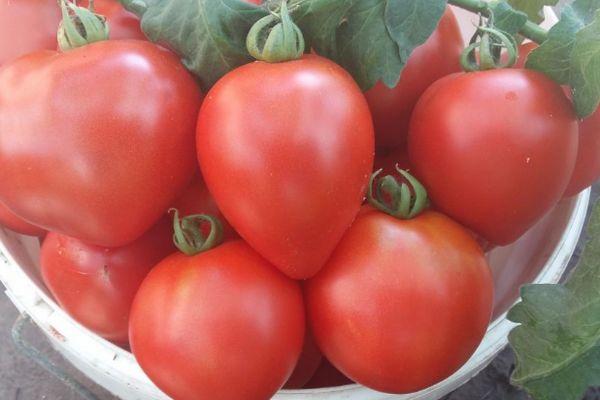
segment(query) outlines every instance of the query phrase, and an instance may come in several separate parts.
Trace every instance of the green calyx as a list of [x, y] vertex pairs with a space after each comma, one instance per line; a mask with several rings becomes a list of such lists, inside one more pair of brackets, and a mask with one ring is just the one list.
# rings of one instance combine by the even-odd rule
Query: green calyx
[[[168, 212], [173, 212], [174, 216], [173, 221], [173, 230], [174, 228], [173, 240], [176, 247], [186, 255], [192, 256], [215, 247], [222, 243], [223, 239], [223, 230], [222, 225], [218, 218], [209, 215], [203, 214], [190, 215], [180, 219], [178, 209], [172, 209]], [[204, 235], [201, 228], [204, 223], [210, 224], [210, 230], [207, 236]]]
[[283, 0], [279, 12], [273, 12], [257, 21], [251, 28], [246, 39], [246, 47], [251, 56], [258, 60], [272, 63], [283, 62], [298, 59], [303, 55], [305, 48], [305, 43], [303, 35], [299, 28], [293, 21], [287, 6], [287, 0]]
[[407, 171], [403, 170], [396, 166], [396, 171], [405, 179], [400, 183], [394, 176], [388, 175], [378, 178], [382, 171], [381, 169], [372, 174], [369, 185], [367, 197], [369, 204], [381, 211], [399, 219], [410, 219], [415, 217], [421, 213], [428, 205], [427, 191], [422, 184]]
[[94, 12], [93, 0], [89, 0], [89, 8], [80, 7], [70, 0], [60, 0], [60, 4], [62, 13], [62, 18], [57, 35], [58, 44], [61, 51], [67, 51], [95, 42], [109, 39], [109, 29], [105, 17]]
[[[506, 68], [510, 68], [516, 63], [518, 55], [518, 45], [513, 35], [495, 28], [493, 24], [493, 14], [488, 19], [485, 26], [481, 20], [476, 32], [472, 38], [469, 45], [462, 53], [460, 60], [463, 69], [467, 72], [481, 71], [495, 69]], [[504, 49], [508, 57], [503, 60], [502, 55]]]

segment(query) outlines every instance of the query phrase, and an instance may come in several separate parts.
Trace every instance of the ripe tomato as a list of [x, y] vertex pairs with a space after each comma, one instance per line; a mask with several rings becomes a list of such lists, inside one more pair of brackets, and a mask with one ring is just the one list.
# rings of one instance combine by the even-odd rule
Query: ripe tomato
[[534, 71], [518, 69], [504, 69], [464, 74], [456, 74], [442, 79], [429, 88], [416, 106], [412, 119], [409, 136], [409, 156], [415, 172], [427, 189], [435, 207], [470, 228], [493, 244], [505, 245], [515, 241], [557, 203], [564, 192], [574, 167], [577, 150], [577, 122], [571, 105], [559, 86], [542, 74]]
[[397, 174], [396, 165], [400, 168], [406, 170], [411, 170], [408, 154], [405, 148], [398, 148], [391, 151], [392, 152], [387, 152], [376, 155], [374, 165], [374, 171], [383, 170], [382, 175]]
[[364, 97], [348, 73], [334, 63], [319, 56], [310, 55], [298, 60], [274, 64], [256, 62], [240, 67], [224, 76], [211, 90], [200, 112], [197, 131], [197, 147], [200, 166], [207, 185], [223, 214], [241, 236], [258, 252], [292, 278], [303, 279], [314, 275], [323, 265], [359, 210], [373, 165], [374, 141], [371, 117]]
[[[128, 39], [137, 39], [144, 40], [146, 38], [141, 29], [139, 18], [134, 14], [124, 9], [120, 2], [115, 0], [94, 0], [95, 12], [106, 17], [109, 28], [109, 37], [111, 40]], [[87, 1], [84, 1], [79, 4], [87, 7]]]
[[196, 214], [208, 214], [217, 218], [221, 221], [223, 228], [223, 238], [226, 240], [240, 238], [230, 225], [223, 217], [214, 200], [210, 194], [201, 176], [198, 173], [193, 180], [178, 200], [171, 207], [179, 210], [181, 217]]
[[437, 28], [425, 43], [414, 50], [402, 72], [400, 80], [396, 87], [391, 89], [380, 82], [373, 88], [365, 93], [374, 121], [377, 147], [391, 148], [405, 145], [411, 114], [419, 98], [426, 89], [437, 80], [447, 75], [461, 70], [459, 58], [464, 46], [462, 36], [455, 16], [451, 9], [447, 8], [439, 23]]
[[0, 165], [0, 199], [17, 214], [42, 227], [101, 246], [118, 247], [137, 239], [156, 222], [189, 183], [195, 171], [194, 137], [195, 123], [202, 96], [194, 80], [174, 55], [149, 42], [141, 41], [102, 41], [61, 54], [53, 51], [41, 51], [21, 58], [0, 69]]
[[[61, 11], [55, 0], [0, 0], [0, 65], [23, 55], [40, 50], [55, 50], [57, 46], [56, 34], [61, 20]], [[110, 26], [110, 39], [144, 39], [145, 37], [141, 31], [138, 18], [133, 14], [126, 11], [116, 0], [95, 0], [95, 7], [97, 12], [107, 17], [107, 21]], [[87, 2], [83, 1], [81, 5], [87, 6]]]
[[568, 186], [565, 192], [566, 197], [572, 196], [577, 194], [597, 181], [600, 177], [600, 106], [592, 115], [584, 120], [579, 122], [579, 147], [576, 164]]
[[134, 355], [148, 376], [168, 395], [178, 400], [212, 399], [237, 399], [260, 400], [270, 398], [286, 381], [291, 374], [300, 354], [305, 331], [305, 313], [300, 285], [282, 274], [242, 241], [227, 242], [216, 248], [191, 257], [178, 253], [165, 259], [153, 269], [141, 286], [133, 304], [130, 322], [130, 341]]
[[321, 363], [313, 376], [310, 380], [303, 388], [322, 388], [340, 386], [354, 383], [338, 370], [325, 358], [323, 358]]
[[484, 335], [491, 316], [493, 300], [493, 281], [482, 250], [465, 229], [441, 213], [428, 211], [410, 220], [400, 220], [378, 211], [370, 211], [359, 216], [340, 243], [328, 263], [318, 275], [309, 281], [306, 287], [306, 304], [310, 321], [316, 341], [326, 357], [345, 375], [359, 383], [379, 391], [394, 393], [405, 393], [417, 391], [441, 381], [462, 366], [476, 349]]
[[314, 338], [310, 329], [306, 329], [303, 348], [298, 361], [294, 370], [284, 386], [284, 389], [300, 389], [314, 376], [322, 361], [322, 355], [315, 342]]
[[60, 9], [56, 1], [50, 0], [0, 0], [0, 65], [28, 53], [39, 50], [46, 49], [52, 50], [57, 48], [56, 34], [61, 17]]
[[[577, 194], [586, 188], [590, 186], [600, 178], [600, 106], [596, 112], [584, 120], [579, 122], [579, 144], [576, 163], [573, 173], [564, 195], [566, 198]], [[516, 68], [523, 68], [526, 62], [528, 55], [538, 46], [534, 41], [520, 46], [519, 51], [519, 57], [518, 61], [515, 65]], [[570, 98], [570, 92], [565, 88], [565, 92]]]
[[175, 251], [172, 239], [171, 222], [165, 218], [135, 242], [121, 248], [105, 248], [87, 244], [77, 239], [51, 232], [46, 237], [41, 248], [41, 271], [44, 282], [62, 308], [81, 324], [102, 337], [120, 344], [128, 343], [128, 324], [131, 305], [134, 297], [141, 283], [152, 267], [165, 257]]
[[0, 202], [0, 225], [18, 233], [31, 236], [36, 236], [40, 237], [46, 234], [45, 230], [29, 223], [24, 220], [13, 213], [7, 206]]

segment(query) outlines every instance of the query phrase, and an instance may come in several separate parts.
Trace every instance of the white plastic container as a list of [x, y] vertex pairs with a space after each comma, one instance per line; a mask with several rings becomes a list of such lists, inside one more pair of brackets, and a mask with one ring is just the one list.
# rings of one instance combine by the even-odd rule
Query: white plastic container
[[[507, 336], [513, 325], [505, 318], [506, 312], [518, 298], [519, 287], [526, 283], [555, 283], [559, 281], [577, 244], [585, 219], [590, 193], [589, 189], [575, 198], [564, 200], [521, 239], [510, 246], [493, 250], [488, 257], [494, 274], [496, 295], [494, 317], [483, 341], [473, 356], [459, 371], [439, 384], [417, 393], [399, 396], [378, 393], [355, 384], [333, 388], [281, 391], [274, 398], [281, 400], [317, 399], [322, 400], [367, 400], [390, 399], [433, 400], [441, 397], [462, 385], [486, 366], [507, 344]], [[102, 339], [81, 326], [62, 311], [52, 299], [41, 281], [38, 262], [39, 246], [38, 240], [0, 229], [0, 279], [6, 288], [6, 292], [19, 311], [30, 316], [47, 336], [54, 347], [88, 377], [123, 400], [164, 400], [168, 399], [145, 375], [130, 353]], [[457, 11], [465, 36], [472, 32], [472, 22], [476, 19], [473, 15]], [[547, 13], [549, 24], [556, 21], [555, 16]]]

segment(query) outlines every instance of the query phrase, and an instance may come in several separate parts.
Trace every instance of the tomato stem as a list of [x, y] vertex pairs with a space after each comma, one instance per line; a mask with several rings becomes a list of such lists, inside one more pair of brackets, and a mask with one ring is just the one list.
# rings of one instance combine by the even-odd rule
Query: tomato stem
[[70, 0], [60, 0], [62, 18], [57, 35], [58, 44], [61, 51], [68, 51], [91, 43], [108, 39], [109, 35], [109, 29], [105, 17], [94, 12], [94, 4], [91, 0], [88, 8], [80, 7]]
[[[176, 247], [185, 254], [191, 256], [218, 246], [223, 241], [223, 228], [219, 219], [210, 215], [202, 214], [191, 215], [180, 219], [178, 209], [170, 209], [169, 212], [173, 212], [174, 216], [173, 221], [173, 230], [174, 228], [173, 240]], [[201, 229], [202, 223], [210, 223], [210, 230], [208, 236], [205, 237]]]
[[397, 179], [391, 175], [387, 175], [379, 179], [378, 177], [382, 171], [381, 169], [372, 174], [369, 185], [367, 197], [369, 204], [381, 211], [399, 219], [410, 219], [415, 217], [419, 214], [427, 207], [428, 203], [427, 192], [421, 183], [409, 173], [396, 166], [396, 169], [406, 182], [399, 183]]
[[[486, 1], [482, 0], [449, 0], [448, 3], [475, 13], [479, 13], [486, 17], [491, 17], [491, 11]], [[539, 44], [543, 43], [548, 37], [548, 31], [531, 21], [527, 21], [525, 25], [521, 29], [519, 33], [525, 37]]]
[[303, 55], [305, 48], [305, 44], [303, 35], [299, 28], [293, 21], [287, 6], [287, 0], [283, 0], [278, 12], [270, 10], [270, 14], [257, 21], [252, 27], [247, 35], [246, 46], [249, 53], [258, 60], [272, 63], [288, 61], [298, 59]]

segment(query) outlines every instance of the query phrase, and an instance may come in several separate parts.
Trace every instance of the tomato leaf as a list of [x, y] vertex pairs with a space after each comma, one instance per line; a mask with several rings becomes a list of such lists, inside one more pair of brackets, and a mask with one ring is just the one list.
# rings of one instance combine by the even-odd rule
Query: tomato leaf
[[571, 83], [574, 89], [573, 96], [576, 108], [580, 116], [586, 116], [592, 114], [597, 108], [600, 102], [600, 9], [596, 14], [594, 22], [587, 26], [576, 34], [576, 38], [572, 53], [571, 68]]
[[539, 23], [543, 22], [544, 18], [543, 10], [544, 6], [555, 6], [558, 4], [558, 0], [508, 0], [508, 2], [513, 8], [517, 10], [522, 11], [528, 16], [528, 18], [534, 22]]
[[526, 23], [528, 20], [528, 16], [524, 12], [516, 10], [504, 1], [493, 1], [489, 4], [494, 17], [494, 24], [497, 28], [515, 36]]
[[600, 289], [600, 202], [593, 212], [589, 225], [590, 240], [587, 245], [578, 266], [565, 285], [530, 285], [523, 287], [521, 293], [522, 301], [513, 307], [508, 314], [510, 320], [521, 324], [510, 333], [509, 340], [516, 353], [517, 366], [512, 376], [512, 382], [523, 387], [537, 400], [579, 400], [588, 386], [600, 385]]
[[252, 60], [246, 49], [245, 38], [252, 24], [266, 14], [266, 9], [238, 0], [121, 0], [124, 7], [140, 16], [142, 29], [151, 41], [168, 44], [168, 47], [180, 55], [185, 66], [198, 77], [201, 85], [205, 90], [209, 88], [221, 77], [229, 71]]
[[297, 0], [291, 2], [300, 8], [294, 15], [296, 21], [302, 30], [308, 43], [319, 53], [337, 62], [349, 71], [364, 90], [368, 89], [381, 79], [389, 87], [395, 86], [399, 80], [401, 72], [414, 48], [424, 43], [434, 30], [444, 11], [446, 0], [424, 0], [416, 2], [411, 0]]
[[576, 0], [573, 4], [564, 8], [560, 20], [549, 32], [548, 39], [530, 54], [526, 66], [544, 73], [560, 84], [569, 84], [573, 90], [577, 113], [582, 118], [591, 114], [596, 108], [600, 100], [600, 74], [598, 74], [598, 59], [600, 52], [600, 41], [598, 35], [598, 24], [600, 24], [600, 0]]

